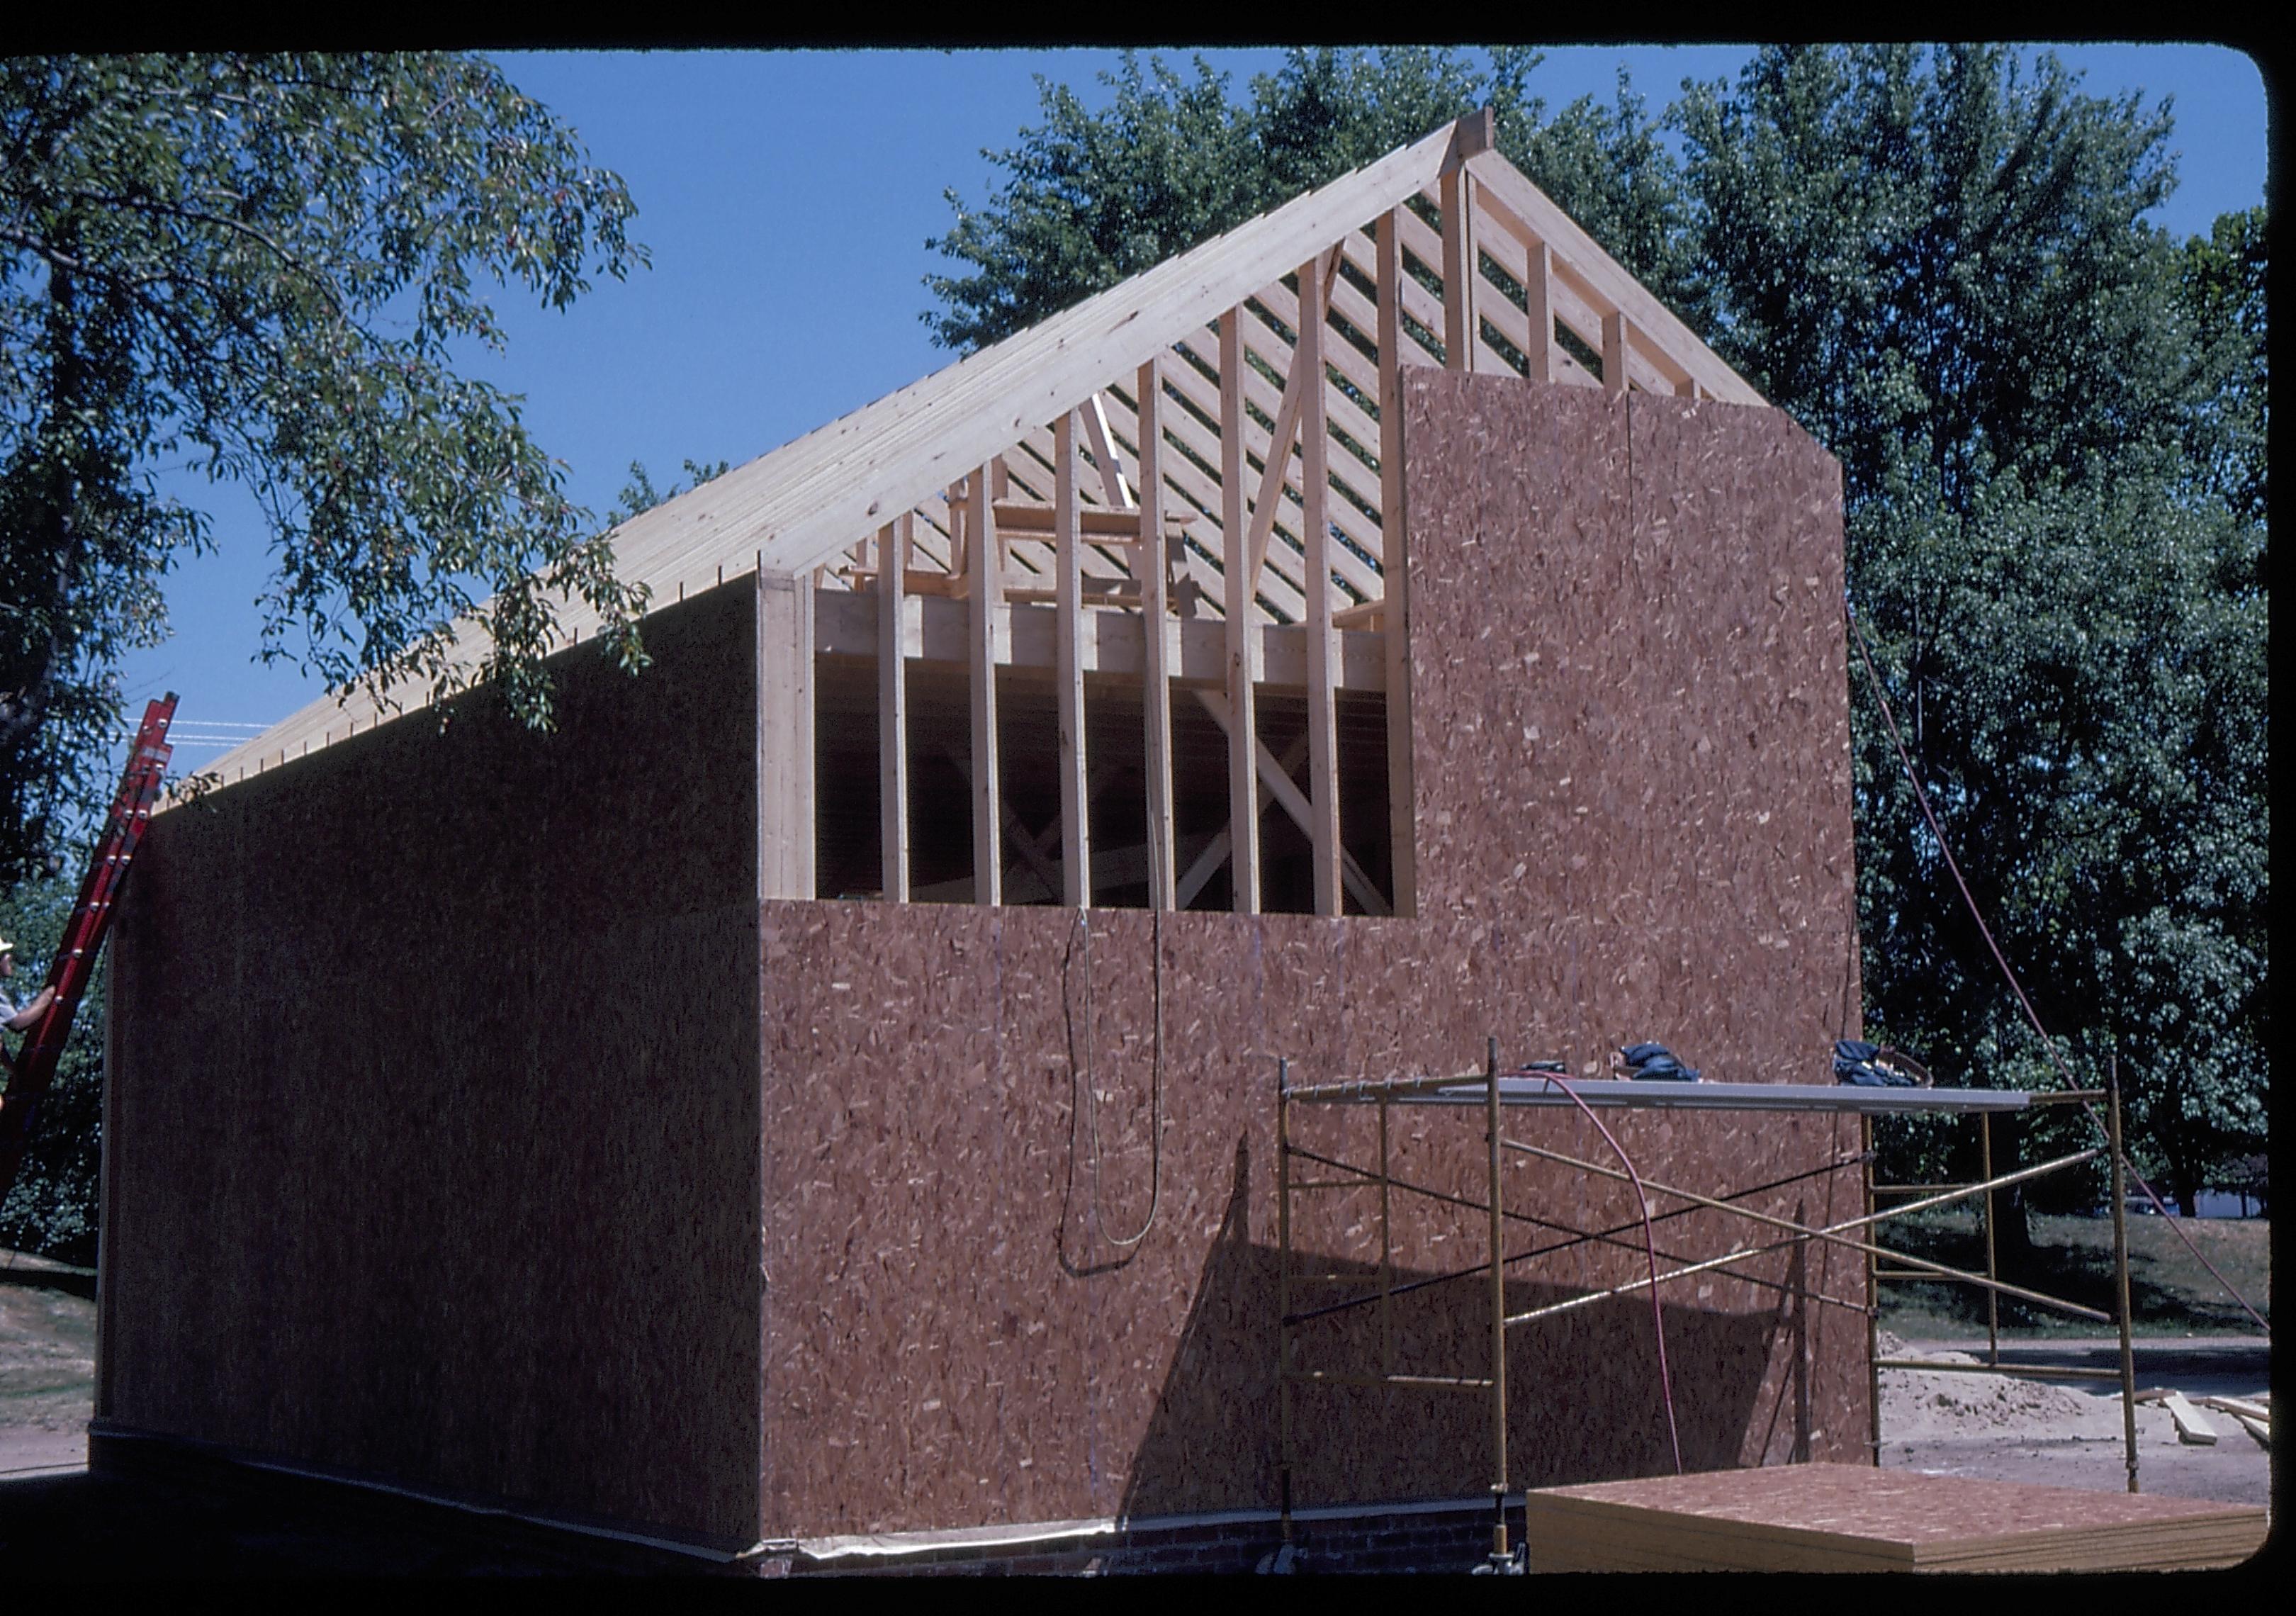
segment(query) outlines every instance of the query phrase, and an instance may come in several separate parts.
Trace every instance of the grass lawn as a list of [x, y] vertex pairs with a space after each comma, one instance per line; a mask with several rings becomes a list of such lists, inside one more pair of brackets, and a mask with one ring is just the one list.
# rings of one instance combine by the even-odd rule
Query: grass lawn
[[[2128, 1218], [2134, 1333], [2151, 1335], [2253, 1332], [2254, 1325], [2193, 1256], [2167, 1220], [2154, 1215]], [[2110, 1218], [2034, 1215], [2030, 1220], [2033, 1248], [2030, 1266], [2001, 1265], [2001, 1279], [2110, 1313], [2114, 1312], [2112, 1226]], [[1986, 1292], [1979, 1286], [1898, 1280], [1882, 1285], [1882, 1324], [1902, 1336], [1915, 1338], [1983, 1333], [1986, 1324]], [[2179, 1228], [2268, 1321], [2269, 1316], [2269, 1223], [2259, 1219], [2179, 1219]], [[1974, 1211], [1954, 1209], [1883, 1224], [1882, 1244], [1982, 1274], [1986, 1260], [1981, 1221]], [[2003, 1296], [1999, 1320], [2004, 1330], [2033, 1335], [2095, 1334], [2109, 1327]]]

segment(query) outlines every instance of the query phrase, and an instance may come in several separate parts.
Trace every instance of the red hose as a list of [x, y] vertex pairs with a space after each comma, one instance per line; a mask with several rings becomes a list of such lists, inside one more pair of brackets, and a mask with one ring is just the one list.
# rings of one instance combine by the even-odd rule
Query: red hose
[[1597, 1115], [1563, 1079], [1550, 1072], [1523, 1069], [1502, 1075], [1539, 1078], [1555, 1086], [1588, 1118], [1624, 1167], [1633, 1185], [1640, 1205], [1651, 1282], [1650, 1291], [1660, 1377], [1671, 1449], [1677, 1474], [1684, 1472], [1665, 1346], [1652, 1218], [1643, 1183], [1632, 1161]]

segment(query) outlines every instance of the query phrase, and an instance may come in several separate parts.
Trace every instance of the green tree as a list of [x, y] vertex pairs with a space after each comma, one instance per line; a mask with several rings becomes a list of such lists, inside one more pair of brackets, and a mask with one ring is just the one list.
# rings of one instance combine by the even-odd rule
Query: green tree
[[[93, 1264], [98, 1218], [106, 964], [100, 956], [12, 1185], [0, 1206], [0, 1247], [35, 1251], [84, 1264]], [[8, 982], [7, 997], [22, 1005], [36, 995], [77, 900], [76, 889], [58, 877], [30, 881], [0, 895], [0, 935], [18, 943], [18, 972]], [[6, 1034], [10, 1054], [20, 1048], [24, 1035]]]
[[1192, 78], [1128, 53], [1119, 72], [1102, 75], [1111, 104], [1095, 112], [1070, 88], [1038, 80], [1045, 120], [994, 159], [1007, 176], [985, 205], [971, 208], [951, 191], [954, 226], [929, 244], [964, 268], [925, 281], [939, 307], [922, 316], [940, 345], [970, 352], [1022, 329], [1486, 104], [1493, 108], [1497, 146], [1606, 242], [1625, 242], [1629, 266], [1649, 270], [1679, 248], [1682, 202], [1660, 131], [1621, 77], [1618, 103], [1608, 109], [1584, 96], [1549, 119], [1545, 101], [1528, 93], [1538, 53], [1502, 46], [1480, 67], [1459, 51], [1294, 51], [1279, 72], [1253, 78], [1246, 103], [1231, 101], [1227, 78], [1197, 58]]
[[607, 518], [609, 527], [618, 526], [642, 513], [725, 474], [731, 463], [723, 459], [709, 463], [698, 463], [690, 458], [683, 461], [685, 478], [659, 491], [644, 464], [636, 460], [629, 463], [629, 481], [626, 482]]
[[449, 624], [468, 615], [491, 639], [480, 677], [494, 680], [529, 723], [547, 724], [551, 693], [542, 667], [559, 601], [579, 595], [603, 617], [606, 653], [636, 668], [642, 593], [615, 579], [608, 542], [562, 492], [562, 472], [526, 434], [517, 398], [457, 373], [455, 354], [503, 342], [486, 293], [511, 286], [562, 309], [601, 273], [620, 277], [644, 255], [624, 234], [634, 208], [618, 177], [588, 166], [573, 134], [482, 60], [448, 55], [11, 58], [0, 62], [0, 881], [36, 866], [84, 805], [102, 799], [118, 715], [117, 656], [165, 633], [159, 580], [176, 560], [208, 544], [207, 518], [161, 494], [159, 473], [174, 463], [250, 488], [268, 516], [278, 559], [261, 652], [292, 659], [338, 689], [357, 683], [454, 687]]
[[[2050, 56], [2028, 68], [2005, 49], [1766, 49], [1733, 84], [1686, 85], [1681, 101], [1653, 118], [1623, 78], [1610, 106], [1582, 98], [1552, 117], [1531, 94], [1531, 53], [1299, 52], [1239, 104], [1200, 62], [1193, 80], [1128, 60], [1103, 112], [1046, 86], [1044, 120], [1000, 157], [1006, 182], [937, 244], [964, 272], [931, 278], [935, 336], [957, 349], [985, 344], [1487, 102], [1502, 151], [1844, 463], [1850, 592], [1974, 896], [2087, 1081], [2114, 1054], [2128, 1082], [2136, 1153], [2190, 1202], [2216, 1161], [2261, 1147], [2266, 1042], [2265, 327], [2263, 213], [2232, 216], [2181, 249], [2144, 219], [2174, 185], [2169, 108], [2090, 95]], [[1862, 676], [1852, 677], [1860, 906], [1869, 1014], [1878, 1032], [1925, 1055], [1948, 1081], [2049, 1086], [2056, 1080], [1944, 870]]]
[[[1734, 86], [1692, 86], [1677, 110], [1698, 246], [1694, 282], [1719, 348], [1843, 460], [1852, 594], [1975, 899], [2087, 1081], [2114, 1051], [2129, 1082], [2134, 1136], [2189, 1209], [2213, 1164], [2262, 1142], [2266, 867], [2262, 408], [2264, 241], [2236, 217], [2181, 250], [2142, 218], [2173, 186], [2167, 109], [2087, 96], [2052, 57], [2027, 74], [2005, 50], [1765, 51]], [[1863, 677], [1855, 678], [1861, 911], [1869, 1005], [1881, 1030], [1964, 1082], [2048, 1086], [2056, 1079], [1941, 865]]]
[[2194, 237], [2181, 252], [2181, 288], [2193, 342], [2196, 390], [2186, 422], [2186, 446], [2202, 490], [2219, 496], [2242, 520], [2261, 526], [2267, 520], [2267, 450], [2268, 422], [2267, 283], [2268, 260], [2265, 209], [2261, 205], [2218, 218], [2209, 237]]

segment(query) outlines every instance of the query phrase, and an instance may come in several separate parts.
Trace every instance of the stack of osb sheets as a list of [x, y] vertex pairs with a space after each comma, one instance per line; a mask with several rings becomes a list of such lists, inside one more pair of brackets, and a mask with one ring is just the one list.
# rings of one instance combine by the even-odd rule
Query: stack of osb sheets
[[2234, 1565], [2260, 1550], [2268, 1525], [2264, 1508], [2209, 1501], [1981, 1481], [1857, 1465], [1809, 1464], [1557, 1488], [1528, 1495], [1529, 1562], [1533, 1571], [1639, 1570], [1997, 1571], [2173, 1570]]

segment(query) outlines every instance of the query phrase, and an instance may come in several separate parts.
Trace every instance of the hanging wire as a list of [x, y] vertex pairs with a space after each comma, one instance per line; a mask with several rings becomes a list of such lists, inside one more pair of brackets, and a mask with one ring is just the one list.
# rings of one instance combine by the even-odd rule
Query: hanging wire
[[[2071, 1089], [2081, 1087], [2053, 1038], [2046, 1029], [1977, 904], [1954, 856], [1901, 735], [1854, 608], [1845, 594], [1845, 615], [1895, 751], [1925, 819], [1974, 923], [2052, 1062]], [[2271, 1326], [2240, 1291], [2206, 1258], [2151, 1184], [2136, 1170], [2124, 1151], [2122, 1159], [2130, 1177], [2196, 1260], [2267, 1335]], [[2092, 1122], [2109, 1136], [2109, 1130], [2092, 1102], [2079, 1102]]]
[[1685, 1473], [1664, 1340], [1662, 1310], [1660, 1300], [1654, 1233], [1645, 1190], [1634, 1162], [1592, 1108], [1580, 1098], [1567, 1081], [1554, 1073], [1525, 1067], [1502, 1075], [1542, 1079], [1561, 1091], [1591, 1122], [1627, 1170], [1638, 1201], [1649, 1267], [1651, 1301], [1661, 1393], [1676, 1473]]
[[[1099, 1133], [1091, 945], [1089, 912], [1078, 907], [1069, 953], [1073, 957], [1080, 937], [1084, 977], [1084, 1055], [1082, 1071], [1091, 1153], [1091, 1216], [1094, 1229], [1107, 1243], [1125, 1250], [1139, 1246], [1153, 1227], [1160, 1207], [1163, 958], [1160, 938], [1161, 910], [1152, 910], [1152, 1188], [1150, 1206], [1137, 1231], [1123, 1236], [1108, 1232], [1103, 1210], [1100, 1177], [1103, 1149]], [[1063, 959], [1063, 996], [1065, 1003], [1068, 961]], [[1071, 1034], [1071, 1065], [1075, 1070], [1074, 1039]]]

